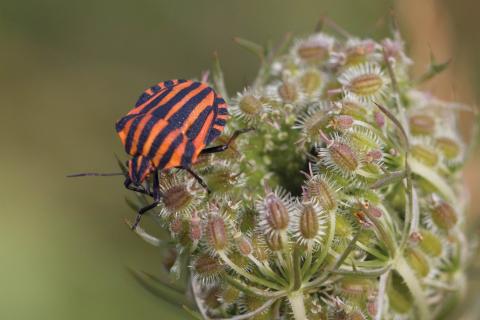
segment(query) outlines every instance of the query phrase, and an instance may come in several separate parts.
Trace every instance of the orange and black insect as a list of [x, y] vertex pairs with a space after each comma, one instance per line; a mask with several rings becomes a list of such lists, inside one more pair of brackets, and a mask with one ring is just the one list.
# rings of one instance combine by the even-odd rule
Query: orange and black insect
[[[205, 83], [189, 80], [169, 80], [155, 85], [144, 91], [136, 103], [134, 108], [126, 115], [116, 122], [116, 130], [127, 153], [133, 157], [127, 162], [128, 174], [124, 183], [126, 188], [151, 196], [155, 199], [152, 204], [140, 209], [132, 229], [136, 227], [141, 219], [141, 215], [158, 205], [162, 197], [160, 190], [158, 172], [165, 169], [178, 168], [187, 170], [202, 186], [208, 190], [207, 186], [204, 182], [191, 168], [201, 154], [220, 152], [226, 150], [238, 135], [251, 129], [236, 131], [226, 144], [207, 148], [207, 146], [221, 134], [229, 116], [226, 103], [223, 98]], [[153, 174], [153, 184], [152, 191], [143, 187], [143, 182]]]

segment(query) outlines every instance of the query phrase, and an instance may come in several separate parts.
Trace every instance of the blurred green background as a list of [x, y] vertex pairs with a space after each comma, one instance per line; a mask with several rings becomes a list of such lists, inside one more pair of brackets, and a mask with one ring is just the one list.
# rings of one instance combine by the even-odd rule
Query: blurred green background
[[[161, 80], [196, 77], [211, 66], [213, 50], [219, 52], [230, 92], [240, 90], [254, 77], [257, 64], [255, 58], [236, 46], [231, 39], [239, 36], [261, 43], [278, 40], [288, 31], [302, 35], [312, 31], [321, 14], [326, 14], [348, 30], [360, 36], [383, 37], [389, 33], [385, 20], [394, 5], [393, 1], [369, 0], [291, 1], [283, 0], [189, 1], [145, 0], [130, 1], [98, 0], [69, 1], [61, 0], [0, 0], [0, 44], [1, 164], [0, 208], [2, 229], [0, 233], [0, 319], [187, 319], [185, 314], [144, 290], [128, 273], [127, 267], [157, 273], [161, 268], [161, 259], [156, 249], [147, 245], [126, 228], [122, 220], [133, 215], [124, 202], [125, 192], [121, 177], [65, 179], [67, 173], [86, 171], [117, 171], [114, 152], [126, 159], [114, 129], [114, 121], [127, 112], [143, 89]], [[471, 1], [445, 2], [452, 19], [452, 52], [466, 61], [472, 79], [479, 79], [480, 71], [478, 20], [475, 15], [480, 6]], [[475, 90], [479, 93], [480, 81], [473, 80], [469, 103], [475, 103]], [[421, 29], [423, 20], [411, 22]], [[430, 43], [420, 44], [427, 53]], [[408, 9], [401, 21], [408, 21]]]

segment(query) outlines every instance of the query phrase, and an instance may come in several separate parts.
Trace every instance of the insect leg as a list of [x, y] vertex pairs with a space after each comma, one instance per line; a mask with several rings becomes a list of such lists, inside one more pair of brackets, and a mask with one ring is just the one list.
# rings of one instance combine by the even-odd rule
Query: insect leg
[[201, 151], [201, 154], [207, 154], [221, 152], [227, 150], [231, 143], [233, 143], [238, 136], [244, 133], [255, 130], [254, 128], [244, 128], [246, 129], [237, 130], [235, 131], [226, 144], [212, 147], [206, 148]]
[[161, 197], [163, 196], [162, 192], [160, 190], [160, 186], [158, 172], [156, 169], [153, 174], [154, 174], [153, 179], [153, 193], [149, 194], [154, 197], [154, 202], [151, 204], [140, 209], [137, 214], [135, 221], [131, 228], [133, 231], [137, 227], [141, 220], [143, 214], [156, 207], [159, 205]]
[[160, 201], [154, 201], [153, 203], [140, 209], [137, 214], [135, 221], [131, 227], [131, 230], [135, 230], [136, 226], [137, 227], [141, 220], [143, 214], [144, 214], [150, 210], [151, 210], [159, 205]]
[[191, 169], [192, 168], [186, 167], [182, 167], [182, 169], [183, 169], [190, 173], [190, 175], [192, 175], [202, 187], [206, 189], [206, 191], [210, 194], [211, 192], [207, 185], [202, 178]]
[[137, 192], [147, 195], [152, 196], [153, 198], [153, 196], [152, 192], [147, 191], [143, 188], [138, 186], [132, 185], [132, 181], [128, 177], [125, 179], [124, 186], [128, 189]]

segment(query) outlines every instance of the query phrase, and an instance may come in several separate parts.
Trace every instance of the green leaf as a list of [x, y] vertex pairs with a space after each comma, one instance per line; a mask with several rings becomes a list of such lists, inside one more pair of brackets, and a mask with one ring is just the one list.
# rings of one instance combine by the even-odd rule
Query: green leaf
[[258, 57], [261, 62], [264, 61], [265, 57], [265, 51], [264, 47], [251, 41], [238, 37], [236, 37], [232, 40], [236, 43], [241, 47], [252, 53], [256, 56]]

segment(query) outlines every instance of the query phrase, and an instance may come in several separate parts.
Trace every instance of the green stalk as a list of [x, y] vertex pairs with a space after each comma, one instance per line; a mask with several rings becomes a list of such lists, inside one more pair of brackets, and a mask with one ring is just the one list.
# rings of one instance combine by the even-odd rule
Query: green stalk
[[394, 264], [395, 269], [403, 279], [413, 297], [414, 300], [417, 307], [418, 315], [417, 319], [422, 320], [427, 320], [431, 319], [425, 294], [420, 286], [420, 282], [413, 271], [403, 257], [399, 256]]
[[301, 291], [296, 291], [291, 293], [287, 296], [291, 306], [293, 313], [294, 319], [297, 320], [307, 320], [304, 302], [303, 292]]

